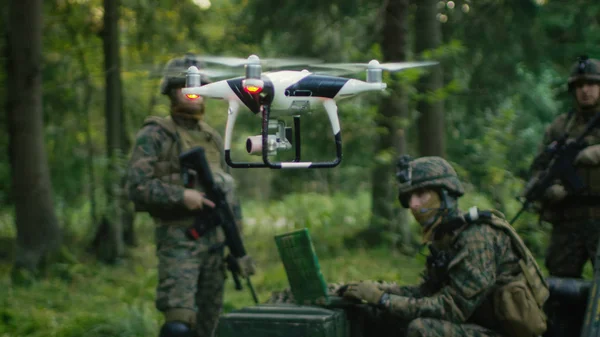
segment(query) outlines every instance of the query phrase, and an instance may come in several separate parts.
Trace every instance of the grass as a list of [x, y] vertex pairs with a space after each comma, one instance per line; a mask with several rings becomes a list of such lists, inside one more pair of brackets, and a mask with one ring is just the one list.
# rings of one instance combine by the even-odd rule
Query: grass
[[[55, 265], [49, 270], [49, 276], [27, 287], [17, 287], [10, 283], [10, 261], [0, 258], [0, 337], [101, 337], [138, 337], [156, 336], [162, 323], [162, 315], [153, 307], [157, 274], [153, 238], [153, 226], [146, 215], [136, 217], [136, 230], [139, 236], [139, 245], [128, 252], [130, 256], [114, 266], [107, 266], [84, 254], [73, 253], [73, 258], [64, 263]], [[244, 205], [245, 226], [244, 233], [247, 251], [256, 259], [259, 269], [252, 281], [260, 301], [265, 302], [273, 291], [283, 290], [288, 284], [273, 238], [277, 234], [304, 227], [309, 228], [325, 279], [329, 283], [365, 279], [388, 280], [406, 284], [417, 283], [426, 259], [422, 255], [406, 256], [382, 247], [366, 250], [359, 247], [344, 247], [344, 238], [366, 227], [369, 211], [369, 195], [365, 193], [351, 198], [340, 196], [329, 197], [311, 194], [295, 195], [268, 204], [248, 203]], [[224, 312], [254, 304], [247, 289], [235, 291], [231, 278], [226, 281]], [[0, 215], [0, 235], [11, 234], [12, 221], [8, 215]], [[83, 226], [74, 229], [73, 235], [83, 241], [88, 230]], [[476, 196], [466, 198], [466, 202], [485, 206], [485, 201]], [[591, 277], [591, 267], [586, 265], [586, 276]], [[419, 230], [413, 223], [413, 233]]]
[[[9, 278], [10, 265], [6, 263], [0, 265], [0, 318], [0, 337], [28, 336], [33, 337], [45, 337], [156, 336], [163, 319], [154, 308], [154, 291], [156, 284], [156, 261], [153, 244], [147, 240], [141, 245], [130, 251], [130, 258], [115, 266], [109, 266], [91, 261], [55, 267], [51, 276], [28, 287], [18, 287], [11, 285]], [[320, 260], [325, 279], [329, 282], [364, 279], [395, 279], [407, 282], [416, 282], [422, 265], [420, 261], [399, 255], [391, 255], [383, 249], [372, 251], [359, 250]], [[282, 264], [271, 258], [265, 260], [263, 255], [257, 253], [260, 269], [252, 279], [260, 301], [265, 302], [273, 292], [287, 287], [287, 280]], [[226, 286], [224, 312], [254, 304], [246, 287], [240, 292], [234, 289], [232, 280], [228, 278]], [[272, 241], [272, 237], [264, 237], [263, 241]], [[373, 263], [374, 259], [381, 263]]]

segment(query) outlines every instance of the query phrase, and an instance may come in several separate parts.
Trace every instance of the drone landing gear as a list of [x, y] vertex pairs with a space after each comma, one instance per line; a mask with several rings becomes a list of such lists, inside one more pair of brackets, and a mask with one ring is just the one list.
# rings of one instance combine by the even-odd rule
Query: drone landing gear
[[[291, 137], [290, 133], [291, 129], [286, 127], [282, 120], [270, 120], [270, 105], [266, 104], [261, 106], [262, 121], [261, 135], [248, 138], [246, 145], [248, 153], [261, 151], [263, 163], [251, 162], [232, 162], [231, 157], [230, 146], [231, 134], [237, 113], [238, 106], [230, 102], [230, 106], [226, 132], [225, 162], [232, 168], [264, 168], [279, 169], [302, 168], [331, 168], [337, 166], [341, 162], [342, 156], [341, 137], [337, 112], [337, 107], [334, 100], [323, 102], [329, 117], [334, 133], [334, 138], [336, 146], [336, 160], [328, 162], [301, 162], [300, 116], [294, 116], [294, 129], [293, 127], [294, 138], [293, 142], [288, 141]], [[278, 150], [286, 150], [290, 149], [294, 146], [295, 154], [295, 160], [288, 162], [271, 162], [269, 156], [276, 154]], [[269, 129], [277, 129], [277, 135], [269, 135]]]

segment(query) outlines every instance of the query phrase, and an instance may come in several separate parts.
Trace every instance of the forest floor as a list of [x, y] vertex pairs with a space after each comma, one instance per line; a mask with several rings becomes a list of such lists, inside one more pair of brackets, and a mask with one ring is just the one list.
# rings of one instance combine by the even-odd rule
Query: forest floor
[[[16, 286], [11, 281], [10, 275], [12, 260], [13, 240], [15, 233], [12, 218], [4, 213], [0, 218], [0, 337], [143, 337], [156, 336], [163, 321], [162, 316], [155, 308], [154, 303], [157, 275], [153, 223], [144, 214], [136, 217], [137, 246], [129, 249], [125, 258], [113, 265], [107, 265], [99, 262], [82, 248], [89, 244], [93, 231], [81, 224], [82, 214], [76, 214], [62, 224], [69, 232], [69, 249], [65, 249], [63, 262], [51, 266], [44, 277], [28, 286]], [[266, 302], [273, 292], [288, 288], [288, 280], [273, 236], [302, 228], [308, 228], [317, 254], [325, 281], [331, 283], [370, 279], [392, 281], [402, 284], [418, 283], [425, 263], [425, 248], [405, 256], [385, 244], [369, 249], [358, 247], [349, 240], [365, 229], [369, 212], [368, 193], [352, 198], [334, 198], [312, 195], [296, 195], [280, 202], [270, 202], [265, 206], [249, 203], [244, 210], [244, 234], [246, 249], [257, 262], [258, 270], [252, 281], [260, 302]], [[226, 282], [224, 313], [253, 304], [252, 298], [243, 281], [244, 289], [237, 292], [230, 276]], [[528, 241], [544, 246], [548, 234], [530, 236]], [[470, 197], [465, 205], [485, 203], [483, 199]], [[419, 229], [411, 222], [410, 232], [417, 238]], [[589, 263], [585, 270], [585, 278], [591, 278], [592, 269]], [[543, 254], [537, 254], [538, 260], [543, 267]]]
[[[0, 262], [0, 337], [126, 337], [141, 337], [156, 336], [163, 321], [161, 316], [154, 306], [155, 290], [157, 279], [155, 248], [152, 237], [152, 224], [142, 217], [136, 224], [139, 245], [128, 250], [127, 257], [114, 265], [107, 265], [99, 262], [86, 253], [71, 254], [72, 258], [67, 262], [54, 265], [48, 270], [46, 277], [28, 286], [14, 286], [10, 278], [11, 262], [6, 252]], [[327, 235], [311, 235], [319, 260], [324, 279], [329, 283], [366, 279], [387, 280], [403, 283], [419, 282], [419, 275], [426, 259], [420, 254], [410, 257], [382, 248], [368, 249], [342, 249], [342, 230], [335, 230]], [[260, 302], [266, 302], [274, 291], [280, 291], [288, 287], [287, 277], [276, 247], [274, 235], [289, 231], [281, 226], [262, 227], [255, 224], [244, 229], [247, 250], [257, 262], [258, 272], [251, 279]], [[223, 312], [227, 312], [253, 304], [253, 300], [244, 282], [244, 290], [237, 291], [230, 275], [226, 282], [225, 301]]]

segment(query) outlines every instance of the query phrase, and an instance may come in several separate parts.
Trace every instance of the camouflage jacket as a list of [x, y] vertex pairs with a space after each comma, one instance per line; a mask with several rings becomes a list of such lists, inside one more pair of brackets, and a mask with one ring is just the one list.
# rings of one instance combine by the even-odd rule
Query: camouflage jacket
[[[450, 258], [446, 268], [446, 274], [438, 289], [433, 289], [426, 281], [418, 286], [403, 286], [391, 285], [386, 292], [390, 293], [389, 302], [385, 304], [388, 310], [406, 320], [411, 320], [419, 317], [441, 319], [456, 323], [463, 323], [468, 321], [490, 327], [486, 322], [494, 315], [491, 305], [491, 296], [498, 286], [508, 283], [519, 271], [518, 256], [511, 244], [511, 238], [501, 230], [490, 225], [480, 224], [468, 225], [458, 233], [449, 247], [449, 254]], [[433, 272], [429, 267], [424, 273], [426, 280]]]
[[136, 209], [149, 211], [152, 215], [173, 214], [185, 213], [185, 207], [183, 203], [184, 186], [181, 180], [179, 165], [177, 158], [180, 152], [189, 148], [200, 145], [205, 147], [207, 159], [215, 177], [215, 183], [227, 185], [226, 192], [233, 189], [233, 180], [225, 171], [226, 167], [222, 162], [222, 142], [220, 136], [211, 128], [203, 122], [199, 123], [175, 119], [180, 140], [174, 139], [173, 130], [167, 130], [170, 124], [161, 125], [160, 120], [149, 118], [137, 134], [129, 165], [127, 176], [127, 182], [130, 199], [135, 203]]

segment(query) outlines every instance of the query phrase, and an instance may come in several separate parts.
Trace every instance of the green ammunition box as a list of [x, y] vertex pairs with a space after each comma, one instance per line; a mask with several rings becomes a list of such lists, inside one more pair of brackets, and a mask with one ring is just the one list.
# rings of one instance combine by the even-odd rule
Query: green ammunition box
[[349, 324], [344, 311], [340, 309], [328, 309], [312, 306], [303, 306], [291, 304], [265, 304], [256, 306], [248, 307], [223, 315], [220, 319], [217, 333], [218, 337], [319, 337], [350, 337], [350, 332]]

